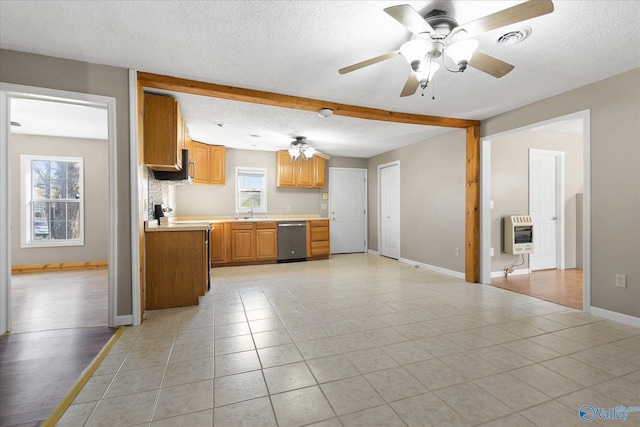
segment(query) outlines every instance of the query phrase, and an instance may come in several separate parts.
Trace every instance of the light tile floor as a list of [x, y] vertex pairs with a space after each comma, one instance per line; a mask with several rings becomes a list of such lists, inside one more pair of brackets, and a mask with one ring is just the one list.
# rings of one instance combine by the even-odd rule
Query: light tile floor
[[[373, 255], [355, 254], [334, 256], [329, 260], [275, 265], [214, 268], [212, 287], [199, 306], [148, 312], [143, 326], [128, 328], [58, 423], [67, 426], [358, 426], [555, 426], [584, 425], [577, 412], [583, 404], [595, 407], [640, 406], [640, 330], [548, 302], [490, 286], [479, 285]], [[640, 413], [631, 413], [626, 425], [640, 425]], [[608, 425], [597, 417], [591, 425]], [[619, 419], [607, 424], [620, 425]]]

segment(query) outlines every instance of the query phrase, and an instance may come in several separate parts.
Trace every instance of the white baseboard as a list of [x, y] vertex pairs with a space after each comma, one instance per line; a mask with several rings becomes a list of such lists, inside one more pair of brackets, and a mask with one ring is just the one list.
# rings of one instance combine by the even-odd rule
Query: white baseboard
[[[525, 275], [530, 274], [530, 270], [528, 269], [517, 269], [508, 275], [511, 275], [509, 276], [521, 275]], [[504, 276], [504, 271], [498, 271], [494, 272], [491, 272], [491, 278], [505, 277]]]
[[378, 251], [372, 250], [373, 249], [369, 249], [368, 248], [367, 253], [374, 255], [379, 255]]
[[118, 315], [120, 316], [116, 316], [116, 325], [114, 326], [125, 326], [132, 325], [133, 323], [133, 315]]
[[448, 269], [419, 262], [403, 258], [399, 258], [399, 261], [406, 264], [417, 266], [433, 271], [434, 271], [454, 277], [462, 279], [465, 279], [465, 275], [464, 273]]
[[613, 321], [640, 328], [640, 318], [616, 312], [596, 307], [591, 306], [589, 312], [590, 314], [608, 319]]

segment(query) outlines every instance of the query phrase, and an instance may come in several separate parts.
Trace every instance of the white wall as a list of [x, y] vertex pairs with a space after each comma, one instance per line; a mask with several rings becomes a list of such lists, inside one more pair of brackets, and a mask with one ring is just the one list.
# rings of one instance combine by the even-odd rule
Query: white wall
[[[525, 131], [491, 141], [491, 196], [495, 206], [491, 211], [491, 244], [495, 252], [490, 269], [494, 272], [504, 271], [504, 267], [513, 263], [514, 256], [502, 252], [503, 244], [502, 220], [505, 215], [529, 214], [529, 148], [561, 151], [565, 153], [565, 268], [576, 268], [577, 252], [576, 194], [583, 192], [583, 144], [581, 135], [572, 135], [542, 131]], [[525, 264], [516, 268], [523, 269], [528, 268], [528, 256], [525, 256]]]
[[[15, 134], [11, 134], [12, 175], [11, 180], [12, 214], [12, 245], [11, 257], [13, 265], [71, 262], [108, 261], [108, 179], [108, 142], [103, 140], [68, 138]], [[20, 154], [82, 157], [84, 161], [84, 211], [85, 215], [84, 232], [84, 246], [53, 247], [49, 248], [39, 247], [21, 248], [20, 229], [21, 220], [20, 203]]]
[[235, 211], [235, 170], [236, 166], [247, 167], [258, 167], [267, 169], [267, 199], [268, 215], [320, 214], [327, 217], [327, 209], [320, 209], [328, 202], [322, 199], [322, 192], [328, 192], [327, 188], [276, 188], [276, 152], [241, 150], [226, 148], [225, 174], [225, 185], [207, 185], [197, 184], [172, 186], [171, 191], [175, 196], [174, 216], [233, 216]]

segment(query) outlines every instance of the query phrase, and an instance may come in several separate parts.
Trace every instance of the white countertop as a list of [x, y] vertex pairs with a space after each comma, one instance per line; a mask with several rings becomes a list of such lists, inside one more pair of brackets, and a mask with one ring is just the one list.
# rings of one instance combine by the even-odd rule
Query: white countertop
[[207, 216], [197, 217], [169, 217], [169, 223], [178, 225], [201, 224], [205, 223], [210, 224], [229, 222], [267, 222], [290, 221], [328, 220], [329, 218], [318, 215], [276, 215], [272, 216], [256, 215], [252, 218], [246, 218], [242, 216], [238, 219], [236, 219], [232, 216], [225, 217], [217, 216], [205, 217]]
[[150, 221], [145, 221], [145, 232], [154, 232], [177, 231], [204, 231], [213, 229], [208, 221], [201, 221], [197, 222], [195, 221], [187, 223], [171, 223], [158, 225], [156, 220], [152, 220]]

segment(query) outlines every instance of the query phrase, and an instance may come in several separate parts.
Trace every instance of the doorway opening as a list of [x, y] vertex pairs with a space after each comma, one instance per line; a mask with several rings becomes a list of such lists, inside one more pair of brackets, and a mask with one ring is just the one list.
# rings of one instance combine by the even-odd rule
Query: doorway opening
[[[583, 111], [488, 137], [482, 139], [481, 256], [481, 282], [501, 287], [587, 312], [590, 305], [589, 196], [589, 111]], [[503, 218], [508, 215], [531, 215], [534, 223], [534, 253], [516, 257], [503, 252]]]
[[[115, 180], [116, 145], [115, 136], [115, 98], [109, 97], [2, 83], [0, 87], [1, 125], [6, 131], [0, 137], [0, 150], [2, 154], [0, 196], [3, 208], [0, 223], [0, 332], [40, 330], [101, 325], [116, 326], [116, 290], [117, 264], [115, 223], [117, 210]], [[92, 294], [100, 302], [102, 319], [98, 321], [86, 314], [75, 316], [79, 306], [90, 312]], [[28, 157], [41, 156], [44, 161], [23, 168], [20, 159], [24, 154]], [[60, 155], [79, 159], [80, 168], [60, 160]], [[82, 171], [81, 182], [72, 185], [77, 169]], [[100, 283], [104, 284], [99, 298], [92, 288], [100, 288]], [[49, 292], [64, 286], [62, 292]], [[61, 310], [50, 311], [56, 304]], [[69, 312], [68, 307], [75, 307], [75, 312]], [[50, 283], [50, 287], [42, 286], [42, 282]], [[87, 286], [77, 285], [86, 280]], [[73, 282], [80, 290], [73, 290]], [[32, 200], [27, 194], [36, 194]]]

